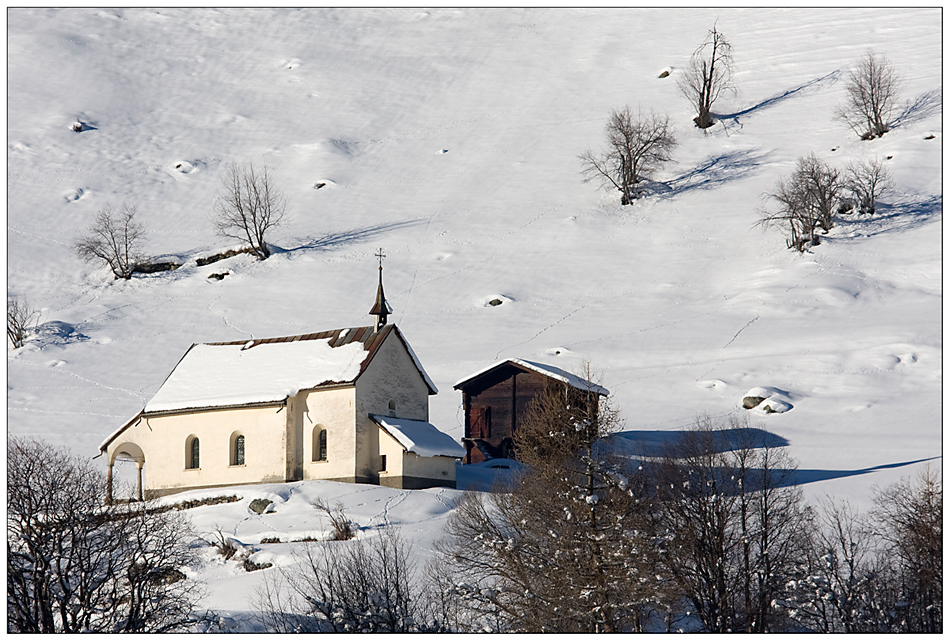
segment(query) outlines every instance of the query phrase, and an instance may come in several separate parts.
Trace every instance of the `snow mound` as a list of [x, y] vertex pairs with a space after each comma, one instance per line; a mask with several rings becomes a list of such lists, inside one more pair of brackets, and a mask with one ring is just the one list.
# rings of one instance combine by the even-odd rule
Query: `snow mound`
[[745, 394], [744, 398], [760, 398], [765, 399], [753, 408], [756, 410], [760, 410], [766, 414], [787, 412], [793, 408], [787, 392], [773, 387], [753, 387]]

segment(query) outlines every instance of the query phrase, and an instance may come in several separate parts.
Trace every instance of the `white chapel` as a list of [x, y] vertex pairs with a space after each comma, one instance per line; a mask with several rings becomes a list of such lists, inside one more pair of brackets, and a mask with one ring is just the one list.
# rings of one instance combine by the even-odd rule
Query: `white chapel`
[[191, 345], [146, 407], [99, 445], [109, 467], [109, 490], [111, 499], [113, 466], [118, 459], [134, 460], [138, 469], [137, 499], [149, 498], [197, 488], [317, 479], [379, 484], [398, 488], [455, 487], [455, 462], [466, 454], [460, 444], [428, 422], [428, 397], [438, 392], [400, 328], [387, 322], [391, 309], [384, 296], [381, 263], [376, 301], [370, 313], [376, 319], [372, 326], [338, 329], [294, 336]]

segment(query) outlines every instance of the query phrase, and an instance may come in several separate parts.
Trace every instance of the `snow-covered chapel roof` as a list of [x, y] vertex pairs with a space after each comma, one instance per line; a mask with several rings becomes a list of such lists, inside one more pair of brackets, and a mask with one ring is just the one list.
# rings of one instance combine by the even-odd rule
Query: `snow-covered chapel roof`
[[173, 412], [278, 403], [302, 390], [352, 384], [368, 366], [384, 341], [392, 334], [402, 342], [432, 395], [438, 391], [409, 344], [395, 325], [389, 324], [377, 331], [372, 327], [346, 328], [293, 336], [225, 342], [194, 344], [184, 355], [140, 414], [107, 438], [99, 449], [104, 449], [120, 433], [144, 414]]
[[391, 333], [395, 333], [406, 346], [432, 394], [437, 390], [395, 325], [387, 325], [377, 332], [371, 327], [350, 328], [286, 337], [215, 343], [195, 344], [186, 353], [155, 395], [145, 406], [146, 413], [280, 402], [302, 390], [354, 382], [369, 364], [379, 347]]

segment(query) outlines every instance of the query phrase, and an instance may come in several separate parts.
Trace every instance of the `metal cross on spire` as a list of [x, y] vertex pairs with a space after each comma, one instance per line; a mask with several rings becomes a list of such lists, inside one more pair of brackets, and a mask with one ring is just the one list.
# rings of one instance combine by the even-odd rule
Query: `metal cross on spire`
[[382, 279], [382, 259], [386, 257], [381, 247], [375, 255], [379, 260], [379, 282], [376, 301], [370, 312], [371, 315], [376, 316], [375, 331], [379, 331], [387, 323], [388, 315], [392, 311], [384, 295]]

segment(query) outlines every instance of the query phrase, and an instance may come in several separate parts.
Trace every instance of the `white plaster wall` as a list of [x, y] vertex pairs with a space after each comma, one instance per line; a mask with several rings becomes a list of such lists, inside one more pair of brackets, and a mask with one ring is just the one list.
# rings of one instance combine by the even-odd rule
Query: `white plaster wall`
[[[303, 478], [307, 480], [316, 479], [353, 479], [356, 475], [356, 455], [355, 387], [341, 388], [300, 392], [296, 398], [294, 418], [302, 436], [302, 457]], [[314, 429], [318, 424], [328, 431], [326, 461], [313, 461], [314, 441]]]
[[[369, 418], [369, 414], [376, 414], [428, 421], [428, 387], [409, 354], [395, 332], [391, 332], [385, 341], [379, 348], [369, 366], [358, 379], [356, 385], [356, 446], [357, 456], [356, 467], [358, 475], [375, 481], [378, 477], [379, 467], [379, 427]], [[389, 407], [390, 400], [395, 402], [395, 412], [391, 413]]]
[[408, 477], [431, 478], [442, 482], [449, 481], [455, 483], [456, 459], [438, 456], [434, 457], [423, 457], [411, 452], [406, 452], [403, 463], [403, 474]]
[[386, 455], [387, 459], [387, 470], [379, 473], [380, 484], [385, 485], [387, 477], [401, 477], [403, 474], [403, 464], [405, 451], [402, 445], [384, 430], [377, 426], [378, 434], [378, 447], [379, 455]]
[[[233, 410], [217, 410], [147, 418], [122, 433], [107, 449], [110, 462], [128, 441], [141, 448], [145, 458], [144, 490], [179, 489], [205, 486], [284, 481], [286, 469], [286, 410], [274, 406]], [[245, 435], [245, 466], [230, 466], [230, 437], [235, 430]], [[186, 441], [191, 434], [200, 439], [199, 469], [186, 469]]]
[[404, 476], [431, 479], [444, 483], [449, 482], [454, 483], [456, 479], [455, 473], [456, 459], [441, 457], [422, 457], [412, 452], [406, 452], [402, 445], [383, 429], [378, 428], [379, 454], [387, 456], [387, 472], [379, 472], [380, 484], [387, 485], [386, 479]]

